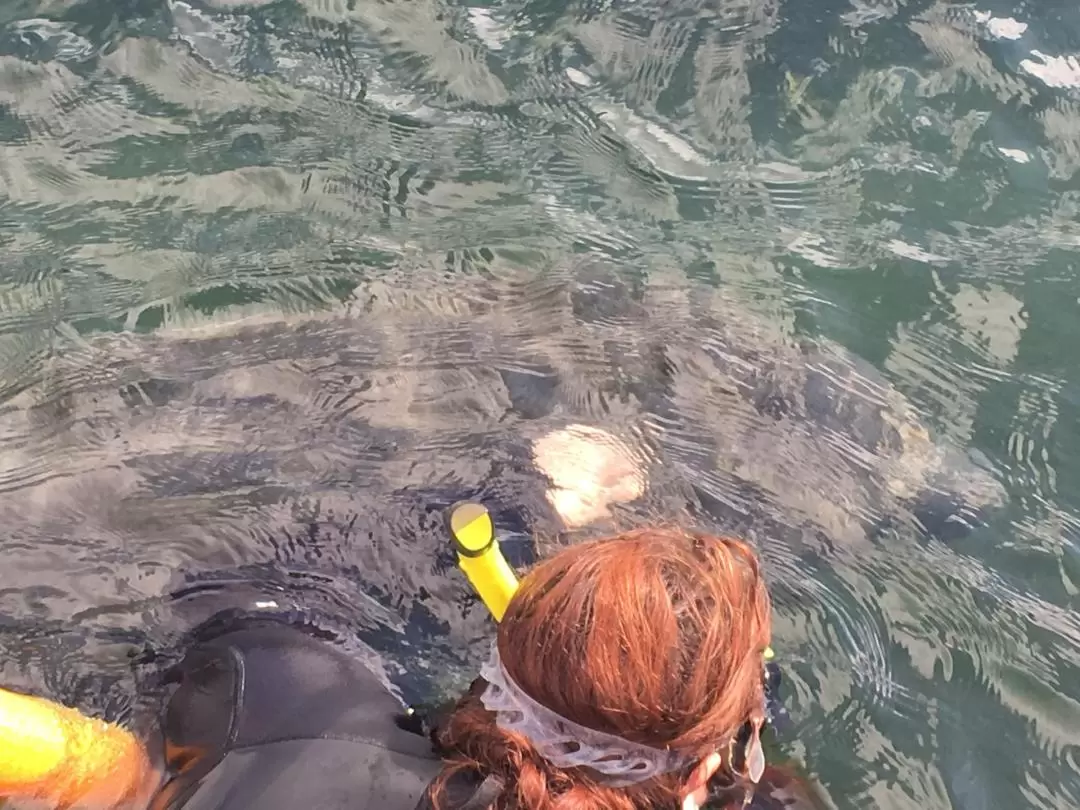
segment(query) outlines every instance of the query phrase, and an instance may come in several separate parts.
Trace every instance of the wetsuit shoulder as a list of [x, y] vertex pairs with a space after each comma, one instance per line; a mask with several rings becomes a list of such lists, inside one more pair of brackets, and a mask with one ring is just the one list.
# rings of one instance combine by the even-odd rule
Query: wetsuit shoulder
[[236, 630], [196, 645], [170, 675], [177, 687], [168, 703], [162, 725], [166, 763], [173, 777], [154, 804], [161, 810], [242, 810], [256, 806], [263, 810], [335, 810], [375, 808], [412, 810], [441, 766], [427, 739], [400, 729], [393, 720], [402, 707], [383, 682], [363, 664], [330, 644], [288, 625], [267, 623]]

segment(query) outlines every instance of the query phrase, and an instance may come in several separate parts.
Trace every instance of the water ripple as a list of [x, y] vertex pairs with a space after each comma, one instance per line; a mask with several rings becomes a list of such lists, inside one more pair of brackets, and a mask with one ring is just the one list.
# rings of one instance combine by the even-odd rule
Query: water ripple
[[[45, 690], [112, 717], [153, 716], [153, 689], [133, 700], [145, 646], [173, 656], [186, 630], [224, 604], [306, 615], [416, 699], [457, 689], [481, 656], [490, 627], [447, 556], [438, 510], [466, 494], [491, 502], [518, 562], [599, 530], [680, 516], [752, 540], [761, 551], [776, 597], [776, 632], [799, 738], [789, 745], [839, 807], [1020, 808], [1075, 804], [1080, 574], [1076, 374], [1066, 349], [1075, 337], [1079, 104], [1071, 87], [1078, 15], [1062, 3], [1032, 11], [951, 3], [666, 2], [535, 4], [174, 1], [120, 6], [23, 3], [0, 24], [0, 507], [5, 529], [0, 605], [3, 682]], [[600, 522], [568, 533], [551, 510], [553, 481], [536, 467], [545, 436], [592, 435], [634, 467], [635, 502], [579, 506]]]

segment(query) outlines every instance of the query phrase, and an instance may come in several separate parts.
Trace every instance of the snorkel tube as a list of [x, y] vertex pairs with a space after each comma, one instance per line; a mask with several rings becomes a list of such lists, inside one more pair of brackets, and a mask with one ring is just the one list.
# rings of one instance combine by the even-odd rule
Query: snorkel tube
[[483, 505], [473, 502], [461, 502], [451, 507], [447, 515], [447, 523], [450, 535], [456, 549], [459, 565], [496, 622], [501, 620], [518, 586], [516, 574], [504, 557], [495, 536], [494, 524], [489, 512]]
[[[516, 574], [503, 555], [495, 535], [494, 523], [486, 507], [476, 502], [464, 501], [451, 506], [445, 516], [446, 528], [456, 551], [459, 566], [495, 621], [501, 620], [518, 586]], [[436, 722], [431, 718], [441, 710], [426, 704], [408, 706], [405, 713], [395, 719], [399, 727], [422, 736], [430, 737], [438, 750], [439, 744], [435, 736]]]

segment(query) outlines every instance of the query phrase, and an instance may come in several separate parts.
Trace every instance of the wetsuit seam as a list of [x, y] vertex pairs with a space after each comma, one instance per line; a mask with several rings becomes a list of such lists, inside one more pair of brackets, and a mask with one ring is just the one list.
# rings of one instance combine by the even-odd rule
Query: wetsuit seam
[[[415, 757], [419, 759], [425, 759], [424, 755], [396, 750], [371, 739], [348, 735], [325, 735], [313, 736], [291, 735], [289, 736], [231, 747], [229, 751], [240, 751], [270, 746], [278, 743], [311, 741], [320, 740], [347, 742], [368, 745], [395, 754]], [[435, 763], [440, 759], [432, 755], [428, 758]]]
[[236, 675], [233, 686], [233, 709], [231, 713], [229, 730], [227, 736], [228, 741], [225, 750], [233, 750], [239, 733], [239, 725], [246, 688], [246, 669], [243, 656], [236, 647], [230, 646], [229, 653], [234, 662], [236, 669]]

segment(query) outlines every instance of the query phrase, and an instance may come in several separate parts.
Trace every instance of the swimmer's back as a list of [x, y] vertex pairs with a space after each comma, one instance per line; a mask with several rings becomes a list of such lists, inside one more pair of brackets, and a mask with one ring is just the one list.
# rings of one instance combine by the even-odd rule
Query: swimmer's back
[[153, 802], [154, 810], [406, 810], [428, 806], [424, 791], [441, 767], [427, 738], [400, 729], [394, 721], [402, 706], [371, 671], [330, 644], [287, 625], [259, 621], [197, 644], [168, 677], [178, 685], [166, 708], [162, 730], [170, 778]]

